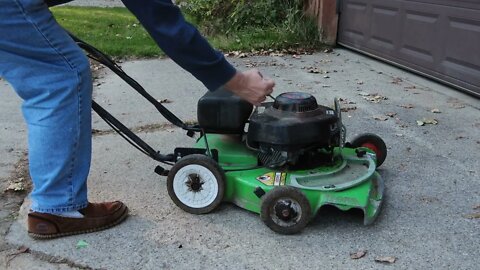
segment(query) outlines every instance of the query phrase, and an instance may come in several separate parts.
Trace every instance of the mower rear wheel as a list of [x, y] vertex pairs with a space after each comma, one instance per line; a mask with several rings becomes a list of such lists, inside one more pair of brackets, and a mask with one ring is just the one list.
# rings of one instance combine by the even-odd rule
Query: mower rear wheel
[[212, 158], [198, 154], [193, 154], [185, 157], [178, 161], [172, 168], [169, 173], [167, 180], [167, 186], [168, 194], [176, 205], [186, 212], [193, 214], [205, 214], [210, 212], [217, 208], [222, 201], [224, 196], [225, 186], [225, 174], [218, 164]]
[[302, 192], [295, 188], [291, 187], [276, 187], [262, 197], [261, 206], [261, 211], [260, 216], [265, 225], [277, 233], [289, 235], [290, 234], [295, 234], [303, 230], [311, 219], [311, 209], [309, 201]]
[[352, 147], [356, 148], [360, 147], [364, 147], [369, 149], [373, 151], [376, 155], [376, 164], [377, 168], [381, 166], [384, 162], [387, 156], [387, 147], [385, 143], [382, 138], [375, 134], [369, 133], [364, 133], [366, 134], [361, 134], [353, 139], [351, 143]]

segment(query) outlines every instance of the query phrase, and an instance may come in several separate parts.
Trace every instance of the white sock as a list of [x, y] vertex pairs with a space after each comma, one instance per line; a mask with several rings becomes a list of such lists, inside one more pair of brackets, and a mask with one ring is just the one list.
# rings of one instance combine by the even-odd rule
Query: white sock
[[82, 218], [85, 216], [78, 211], [67, 211], [69, 212], [65, 212], [53, 213], [53, 215], [64, 217], [71, 218]]

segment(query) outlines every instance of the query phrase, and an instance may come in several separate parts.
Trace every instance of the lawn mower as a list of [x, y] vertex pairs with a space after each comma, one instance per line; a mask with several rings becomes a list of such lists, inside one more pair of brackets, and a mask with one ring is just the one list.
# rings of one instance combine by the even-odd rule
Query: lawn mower
[[199, 100], [197, 112], [198, 124], [186, 125], [153, 97], [138, 83], [130, 77], [110, 58], [90, 45], [72, 36], [79, 46], [84, 49], [89, 57], [105, 65], [118, 75], [157, 108], [168, 121], [185, 130], [189, 137], [199, 137], [192, 146], [175, 148], [173, 153], [164, 155], [156, 151], [95, 102], [91, 106], [111, 127], [138, 149], [155, 160], [171, 166], [170, 171], [158, 165], [154, 172], [167, 177], [167, 188], [169, 196], [178, 207], [191, 214], [205, 214], [214, 211], [223, 202], [230, 202], [244, 209], [260, 214], [261, 220], [272, 230], [281, 234], [294, 234], [301, 231], [322, 206], [331, 205], [345, 211], [355, 208], [363, 210], [365, 224], [372, 224], [379, 212], [384, 194], [384, 183], [376, 168], [382, 165], [387, 155], [387, 149], [383, 140], [375, 134], [365, 133], [346, 143], [346, 129], [342, 122], [340, 103], [336, 98], [332, 107], [320, 106], [313, 95], [300, 92], [283, 93], [256, 107], [223, 89], [207, 93]]

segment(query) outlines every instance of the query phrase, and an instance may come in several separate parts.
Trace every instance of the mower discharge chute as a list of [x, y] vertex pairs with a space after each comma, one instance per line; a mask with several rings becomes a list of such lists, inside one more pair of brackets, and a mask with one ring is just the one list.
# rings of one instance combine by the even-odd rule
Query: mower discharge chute
[[173, 124], [187, 131], [187, 135], [192, 137], [199, 132], [200, 137], [193, 146], [176, 148], [172, 154], [163, 155], [137, 136], [98, 104], [93, 102], [93, 108], [110, 126], [135, 147], [156, 161], [173, 166], [169, 171], [158, 165], [154, 172], [167, 177], [167, 187], [169, 195], [176, 205], [185, 211], [194, 214], [205, 214], [214, 210], [223, 202], [230, 202], [242, 208], [259, 214], [264, 223], [276, 233], [293, 234], [301, 231], [322, 206], [331, 205], [345, 211], [356, 207], [364, 212], [364, 224], [371, 224], [378, 214], [382, 203], [384, 187], [383, 180], [376, 170], [387, 157], [387, 149], [383, 140], [375, 134], [362, 134], [349, 143], [345, 143], [346, 130], [342, 122], [339, 102], [335, 99], [334, 108], [318, 105], [316, 100], [311, 94], [296, 92], [284, 93], [275, 98], [275, 102], [268, 102], [256, 107], [223, 89], [207, 93], [198, 102], [198, 125], [187, 125], [178, 118], [147, 92], [140, 84], [130, 77], [110, 58], [90, 45], [73, 36], [79, 46], [84, 49], [89, 57], [108, 67], [157, 108], [160, 114]]

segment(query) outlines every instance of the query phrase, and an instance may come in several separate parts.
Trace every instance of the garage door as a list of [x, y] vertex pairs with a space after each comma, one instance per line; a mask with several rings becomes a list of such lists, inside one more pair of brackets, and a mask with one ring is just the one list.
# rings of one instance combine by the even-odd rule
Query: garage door
[[480, 97], [480, 0], [341, 0], [339, 5], [340, 19], [338, 42], [342, 45], [388, 61], [457, 87]]

